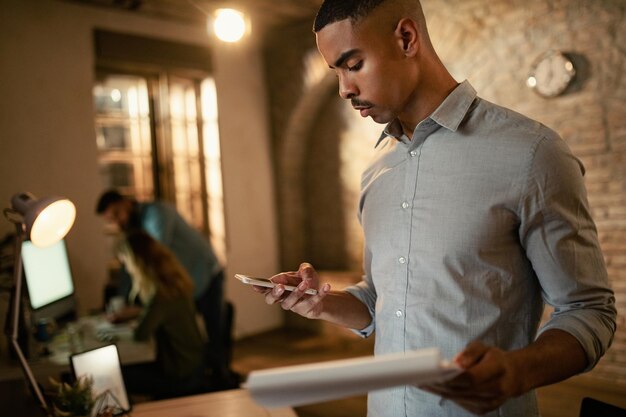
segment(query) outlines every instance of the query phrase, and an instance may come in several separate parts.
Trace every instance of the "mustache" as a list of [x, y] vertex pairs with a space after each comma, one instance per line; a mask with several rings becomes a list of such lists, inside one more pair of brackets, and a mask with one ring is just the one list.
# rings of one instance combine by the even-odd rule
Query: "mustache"
[[351, 105], [354, 107], [372, 107], [373, 105], [373, 103], [366, 101], [362, 101], [354, 98], [352, 99], [351, 100]]

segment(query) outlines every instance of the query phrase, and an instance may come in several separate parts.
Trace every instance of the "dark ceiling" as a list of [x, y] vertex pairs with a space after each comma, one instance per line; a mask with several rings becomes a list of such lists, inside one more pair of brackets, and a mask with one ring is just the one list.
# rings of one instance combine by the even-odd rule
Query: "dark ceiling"
[[161, 18], [193, 23], [205, 23], [208, 15], [217, 8], [226, 7], [237, 8], [248, 13], [257, 21], [268, 26], [287, 24], [291, 22], [313, 17], [322, 0], [64, 0], [70, 2], [93, 6], [110, 8], [148, 15]]

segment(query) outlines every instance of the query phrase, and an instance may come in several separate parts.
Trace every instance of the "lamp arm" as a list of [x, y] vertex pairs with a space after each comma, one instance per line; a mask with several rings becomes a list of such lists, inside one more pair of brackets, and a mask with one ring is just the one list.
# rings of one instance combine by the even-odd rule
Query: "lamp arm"
[[24, 373], [40, 405], [48, 417], [51, 413], [46, 401], [19, 344], [18, 339], [18, 331], [20, 311], [23, 278], [22, 269], [21, 248], [24, 236], [23, 223], [14, 221], [16, 228], [14, 277], [15, 287], [12, 316], [11, 343], [18, 356], [20, 362]]
[[12, 341], [17, 341], [21, 300], [22, 286], [22, 269], [21, 248], [23, 240], [23, 227], [21, 223], [15, 223], [16, 231], [14, 258], [14, 283], [15, 287], [13, 307], [12, 317], [11, 338]]

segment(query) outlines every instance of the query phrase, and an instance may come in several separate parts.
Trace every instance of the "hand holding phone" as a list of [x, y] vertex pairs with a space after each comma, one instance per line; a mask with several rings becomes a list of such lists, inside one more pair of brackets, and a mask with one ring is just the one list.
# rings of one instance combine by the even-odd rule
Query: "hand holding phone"
[[[274, 288], [278, 284], [273, 282], [269, 279], [265, 278], [253, 277], [241, 274], [235, 274], [235, 277], [245, 284], [258, 286], [270, 288]], [[311, 295], [317, 295], [317, 290], [313, 289], [307, 289], [304, 293]], [[293, 291], [297, 288], [290, 285], [283, 285], [284, 289], [288, 291]]]

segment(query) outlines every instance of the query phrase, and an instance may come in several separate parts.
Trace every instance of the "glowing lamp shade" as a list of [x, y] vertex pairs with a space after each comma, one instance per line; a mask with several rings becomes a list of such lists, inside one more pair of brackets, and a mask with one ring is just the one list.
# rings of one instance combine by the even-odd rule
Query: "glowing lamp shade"
[[215, 11], [215, 15], [213, 23], [213, 29], [216, 36], [222, 41], [231, 43], [239, 41], [246, 33], [248, 28], [246, 19], [243, 13], [233, 9], [219, 9]]
[[21, 193], [14, 195], [11, 201], [13, 209], [20, 213], [23, 217], [24, 230], [26, 239], [30, 239], [34, 245], [41, 247], [48, 246], [64, 238], [74, 223], [76, 212], [74, 204], [68, 199], [61, 197], [47, 197], [42, 199], [38, 199], [29, 193]]

